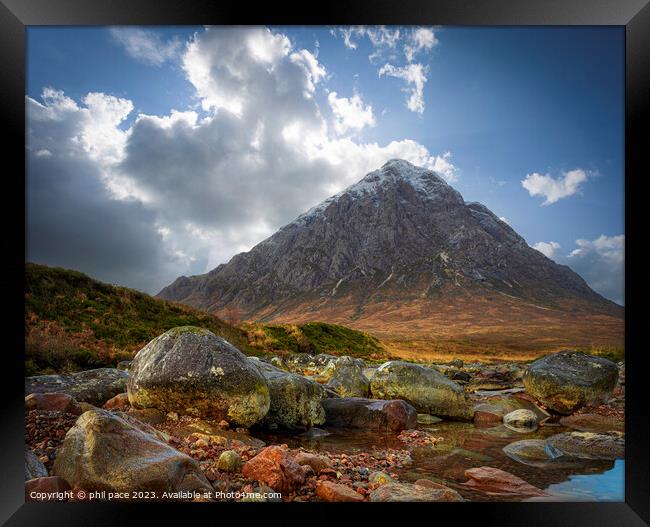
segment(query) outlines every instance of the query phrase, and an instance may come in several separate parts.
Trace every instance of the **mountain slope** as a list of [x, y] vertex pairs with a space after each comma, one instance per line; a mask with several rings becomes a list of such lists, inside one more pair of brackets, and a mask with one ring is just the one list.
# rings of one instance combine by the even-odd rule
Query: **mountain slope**
[[[160, 292], [158, 297], [178, 301], [220, 314], [236, 312], [241, 319], [292, 321], [325, 320], [373, 331], [384, 336], [432, 336], [447, 325], [456, 324], [460, 334], [501, 331], [488, 329], [499, 320], [507, 325], [513, 309], [534, 320], [558, 317], [557, 323], [577, 323], [574, 315], [604, 317], [607, 332], [617, 340], [624, 310], [591, 290], [583, 279], [566, 266], [559, 265], [531, 247], [515, 231], [480, 203], [466, 203], [460, 194], [435, 173], [402, 160], [392, 160], [347, 189], [305, 213], [248, 252], [240, 254], [203, 276], [181, 277]], [[585, 326], [582, 337], [589, 338], [594, 332]], [[470, 322], [458, 324], [444, 313]], [[486, 312], [492, 312], [492, 321], [480, 320]]]

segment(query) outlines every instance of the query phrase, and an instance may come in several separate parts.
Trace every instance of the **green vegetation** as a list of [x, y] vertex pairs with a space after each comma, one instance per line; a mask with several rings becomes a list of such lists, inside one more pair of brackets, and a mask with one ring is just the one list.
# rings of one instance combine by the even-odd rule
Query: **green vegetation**
[[265, 356], [281, 353], [328, 353], [336, 355], [346, 354], [371, 359], [385, 356], [384, 349], [377, 339], [365, 333], [337, 325], [314, 322], [301, 325], [264, 326], [247, 324], [242, 328], [231, 325], [208, 313], [179, 304], [157, 299], [138, 291], [97, 281], [80, 272], [30, 263], [26, 263], [25, 274], [25, 361], [26, 375], [32, 375], [115, 366], [120, 360], [130, 360], [146, 343], [171, 328], [190, 325], [205, 328], [226, 339], [247, 355]]
[[141, 292], [96, 281], [79, 272], [27, 263], [25, 271], [25, 355], [27, 375], [60, 371], [72, 371], [114, 365], [121, 360], [128, 360], [151, 339], [176, 326], [194, 325], [205, 328], [223, 337], [245, 353], [259, 355], [260, 351], [249, 347], [245, 332], [207, 313], [167, 301], [159, 300]]
[[336, 355], [351, 355], [356, 357], [369, 358], [385, 356], [385, 351], [378, 339], [366, 333], [338, 325], [318, 322], [311, 322], [306, 324], [296, 325], [246, 325], [249, 345], [260, 350], [277, 353], [289, 352], [296, 353], [308, 353], [312, 354], [325, 353]]

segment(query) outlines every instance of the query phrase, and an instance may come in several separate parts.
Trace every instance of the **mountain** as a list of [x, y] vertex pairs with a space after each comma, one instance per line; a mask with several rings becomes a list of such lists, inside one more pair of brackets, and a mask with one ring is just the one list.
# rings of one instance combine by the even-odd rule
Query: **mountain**
[[[526, 339], [521, 333], [531, 323], [541, 327], [574, 325], [579, 330], [581, 343], [621, 341], [623, 308], [593, 292], [582, 278], [566, 266], [559, 265], [531, 247], [513, 229], [480, 203], [466, 203], [460, 194], [434, 172], [395, 158], [348, 188], [306, 212], [249, 251], [238, 255], [204, 275], [179, 278], [159, 293], [160, 298], [178, 301], [222, 315], [236, 313], [239, 318], [262, 321], [300, 321], [319, 320], [341, 323], [400, 340], [441, 336], [456, 338], [501, 336]], [[561, 327], [554, 328], [560, 338]]]

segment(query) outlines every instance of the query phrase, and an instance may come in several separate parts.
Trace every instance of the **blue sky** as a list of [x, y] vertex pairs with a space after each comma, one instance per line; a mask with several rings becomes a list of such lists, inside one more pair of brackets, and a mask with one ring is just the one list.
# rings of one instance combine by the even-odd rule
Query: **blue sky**
[[[624, 225], [624, 34], [622, 28], [538, 28], [286, 27], [229, 29], [192, 27], [106, 28], [28, 28], [27, 66], [28, 170], [34, 173], [29, 184], [73, 205], [84, 196], [77, 192], [79, 178], [96, 183], [97, 206], [108, 218], [132, 216], [150, 242], [161, 241], [162, 249], [152, 249], [148, 273], [123, 268], [119, 258], [82, 256], [83, 233], [72, 234], [80, 219], [72, 214], [58, 226], [55, 214], [29, 214], [28, 259], [80, 269], [103, 279], [154, 292], [176, 276], [206, 271], [260, 241], [304, 210], [355, 181], [390, 157], [406, 157], [438, 169], [467, 201], [481, 201], [546, 255], [575, 269], [600, 293], [622, 304]], [[232, 208], [223, 198], [235, 192], [259, 192], [249, 207]], [[128, 253], [135, 238], [104, 249], [110, 256]], [[139, 116], [170, 116], [172, 111], [193, 113], [168, 122]], [[35, 201], [28, 210], [38, 211], [42, 205]], [[56, 123], [58, 135], [45, 134]], [[60, 172], [59, 186], [51, 175]], [[101, 94], [83, 102], [88, 93]]]

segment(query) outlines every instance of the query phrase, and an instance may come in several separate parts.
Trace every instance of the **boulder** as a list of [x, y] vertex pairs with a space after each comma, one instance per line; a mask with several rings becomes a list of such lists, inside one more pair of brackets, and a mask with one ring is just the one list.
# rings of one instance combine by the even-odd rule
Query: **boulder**
[[538, 420], [537, 416], [533, 411], [526, 409], [519, 409], [505, 415], [503, 418], [504, 425], [510, 429], [519, 432], [526, 433], [534, 431], [538, 428]]
[[127, 389], [129, 400], [132, 406], [140, 408], [152, 407], [167, 412], [175, 412], [196, 417], [208, 417], [217, 421], [224, 419], [239, 426], [248, 427], [260, 421], [268, 412], [270, 403], [269, 388], [264, 378], [256, 367], [236, 348], [224, 339], [205, 329], [191, 326], [184, 326], [172, 329], [154, 339], [137, 353], [131, 364]]
[[618, 380], [618, 368], [615, 363], [603, 358], [572, 351], [565, 351], [541, 358], [531, 364], [524, 374], [523, 381], [526, 391], [549, 408], [561, 414], [569, 414], [583, 406], [600, 404], [610, 398]]
[[614, 431], [623, 432], [625, 428], [625, 424], [623, 419], [609, 416], [605, 416], [597, 414], [575, 414], [560, 418], [560, 424], [579, 431], [592, 432], [605, 432]]
[[352, 358], [348, 356], [344, 356], [338, 358], [331, 366], [332, 372], [329, 380], [327, 386], [332, 389], [339, 395], [343, 397], [366, 397], [369, 395], [370, 383], [363, 372], [365, 365], [361, 360]]
[[465, 476], [469, 478], [463, 485], [485, 492], [492, 495], [511, 495], [528, 497], [531, 496], [547, 496], [545, 492], [514, 475], [499, 469], [491, 467], [478, 467], [465, 470]]
[[538, 421], [542, 421], [550, 416], [549, 414], [532, 402], [520, 397], [518, 393], [513, 395], [497, 395], [489, 397], [481, 402], [476, 403], [473, 408], [475, 413], [473, 421], [477, 424], [496, 424], [502, 421], [504, 416], [514, 411], [522, 409], [529, 410], [534, 413]]
[[52, 474], [63, 477], [72, 487], [82, 488], [87, 491], [103, 490], [117, 492], [190, 490], [186, 482], [192, 482], [192, 490], [204, 491], [212, 489], [208, 481], [199, 469], [198, 462], [178, 451], [149, 433], [134, 425], [135, 419], [127, 420], [126, 414], [119, 415], [106, 410], [97, 409], [83, 413], [67, 434], [57, 453]]
[[99, 407], [117, 394], [125, 392], [128, 373], [114, 368], [100, 368], [69, 374], [61, 374], [34, 376], [25, 378], [25, 391], [26, 395], [34, 393], [63, 393], [69, 395], [78, 402], [85, 402]]
[[471, 420], [473, 416], [473, 407], [463, 388], [436, 370], [415, 364], [399, 361], [389, 361], [378, 368], [371, 382], [371, 393], [374, 398], [385, 399], [401, 399], [413, 405], [419, 412], [459, 420]]
[[605, 434], [589, 432], [565, 432], [549, 437], [546, 441], [548, 445], [567, 456], [585, 459], [595, 459], [612, 460], [624, 458], [625, 444], [624, 438], [620, 435], [615, 433], [609, 434]]
[[265, 448], [257, 455], [245, 463], [242, 470], [242, 474], [247, 478], [256, 480], [261, 483], [265, 483], [276, 491], [283, 493], [289, 493], [298, 486], [303, 484], [305, 479], [304, 473], [301, 467], [291, 456], [288, 448], [273, 445]]
[[364, 497], [349, 487], [328, 481], [319, 481], [315, 490], [315, 494], [321, 499], [326, 502], [360, 502], [364, 501]]
[[398, 431], [417, 427], [417, 412], [411, 405], [401, 400], [379, 400], [351, 397], [350, 398], [324, 399], [321, 403], [325, 411], [327, 425], [342, 428], [360, 428], [375, 431]]
[[82, 414], [82, 409], [74, 399], [70, 395], [63, 393], [33, 393], [25, 397], [25, 407], [27, 411], [31, 410], [58, 411], [78, 415]]
[[458, 492], [450, 488], [442, 486], [444, 488], [432, 488], [428, 486], [400, 483], [392, 482], [380, 486], [371, 492], [369, 498], [370, 502], [457, 502], [464, 501]]
[[540, 467], [540, 468], [559, 465], [553, 462], [562, 456], [562, 453], [548, 444], [544, 439], [528, 439], [511, 443], [503, 447], [503, 452], [510, 458], [518, 462], [529, 466]]
[[47, 477], [48, 476], [48, 472], [45, 466], [33, 452], [29, 448], [25, 447], [25, 480], [31, 480], [31, 479]]
[[251, 357], [251, 361], [262, 375], [268, 385], [270, 397], [270, 406], [267, 414], [259, 424], [271, 429], [281, 428], [291, 430], [304, 429], [325, 423], [325, 413], [320, 401], [326, 397], [325, 389], [318, 383], [301, 375], [285, 371]]

